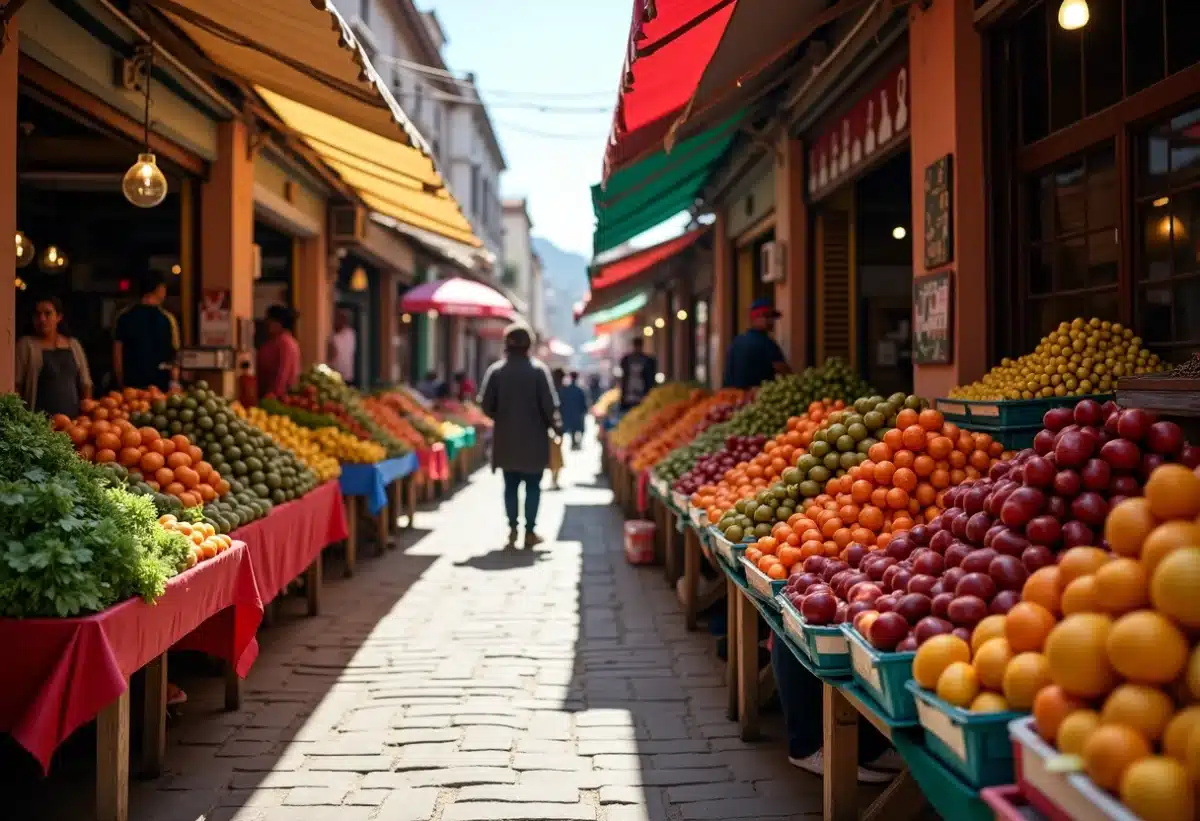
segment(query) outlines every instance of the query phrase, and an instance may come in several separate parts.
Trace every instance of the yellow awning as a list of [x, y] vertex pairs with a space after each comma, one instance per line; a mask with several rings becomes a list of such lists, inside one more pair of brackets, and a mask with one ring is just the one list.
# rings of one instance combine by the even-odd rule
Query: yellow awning
[[482, 246], [455, 200], [449, 193], [432, 160], [418, 149], [388, 138], [270, 90], [262, 85], [255, 89], [287, 127], [312, 147], [320, 156], [373, 210], [392, 218], [475, 247]]
[[330, 0], [149, 0], [202, 49], [217, 68], [378, 135], [429, 151], [426, 142], [394, 99], [387, 85], [371, 65], [370, 59]]

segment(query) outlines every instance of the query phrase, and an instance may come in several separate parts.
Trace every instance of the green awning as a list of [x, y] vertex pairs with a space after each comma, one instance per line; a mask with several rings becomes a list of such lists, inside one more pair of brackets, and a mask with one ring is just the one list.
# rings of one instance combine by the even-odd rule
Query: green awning
[[596, 223], [593, 255], [601, 254], [692, 207], [715, 167], [729, 147], [742, 117], [740, 113], [720, 124], [678, 143], [670, 153], [662, 151], [612, 174], [604, 188], [597, 184], [591, 188]]
[[597, 325], [615, 321], [631, 314], [646, 306], [649, 300], [648, 294], [643, 291], [617, 304], [602, 310], [589, 314], [586, 308], [581, 316], [587, 316]]

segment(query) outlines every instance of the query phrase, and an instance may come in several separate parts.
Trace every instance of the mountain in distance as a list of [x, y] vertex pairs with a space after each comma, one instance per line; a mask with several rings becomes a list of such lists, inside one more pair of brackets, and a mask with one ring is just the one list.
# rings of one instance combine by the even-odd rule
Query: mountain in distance
[[579, 254], [562, 250], [549, 240], [535, 236], [532, 241], [534, 250], [543, 262], [543, 281], [545, 292], [545, 311], [549, 334], [577, 349], [593, 337], [592, 323], [586, 319], [576, 325], [573, 318], [573, 305], [583, 298], [588, 289], [587, 266], [588, 260]]

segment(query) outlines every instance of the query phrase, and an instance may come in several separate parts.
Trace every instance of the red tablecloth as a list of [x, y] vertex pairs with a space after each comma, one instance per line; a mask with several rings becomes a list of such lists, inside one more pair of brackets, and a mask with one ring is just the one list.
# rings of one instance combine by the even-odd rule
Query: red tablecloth
[[436, 442], [431, 448], [418, 450], [418, 458], [421, 470], [429, 480], [438, 481], [446, 479], [450, 476], [448, 455], [444, 445]]
[[269, 515], [238, 529], [231, 536], [246, 543], [251, 556], [260, 596], [264, 604], [273, 600], [288, 583], [304, 572], [326, 546], [347, 538], [348, 533], [342, 494], [338, 482], [334, 480], [322, 485], [300, 499], [275, 507]]
[[[53, 752], [74, 730], [93, 718], [127, 689], [129, 676], [174, 646], [198, 649], [231, 662], [240, 676], [245, 676], [259, 651], [255, 636], [263, 611], [249, 553], [244, 544], [236, 543], [232, 548], [172, 579], [154, 606], [133, 598], [92, 616], [63, 619], [0, 619], [0, 646], [4, 655], [4, 672], [0, 676], [0, 732], [8, 732], [48, 770]], [[205, 629], [188, 636], [203, 624]]]

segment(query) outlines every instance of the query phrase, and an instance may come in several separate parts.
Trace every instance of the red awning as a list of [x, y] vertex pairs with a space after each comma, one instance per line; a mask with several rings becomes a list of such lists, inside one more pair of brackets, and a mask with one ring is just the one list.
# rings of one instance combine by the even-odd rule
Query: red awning
[[708, 231], [708, 227], [702, 227], [657, 245], [639, 251], [599, 267], [593, 274], [591, 280], [591, 290], [593, 294], [604, 289], [628, 280], [681, 253], [695, 243]]
[[513, 305], [503, 295], [484, 284], [463, 278], [452, 278], [418, 285], [406, 292], [401, 301], [400, 308], [403, 312], [416, 313], [435, 311], [449, 316], [470, 317], [511, 317], [514, 313]]
[[695, 91], [704, 71], [723, 35], [738, 0], [635, 0], [627, 51], [610, 138], [605, 154], [603, 179], [626, 162], [659, 145], [673, 122]]

